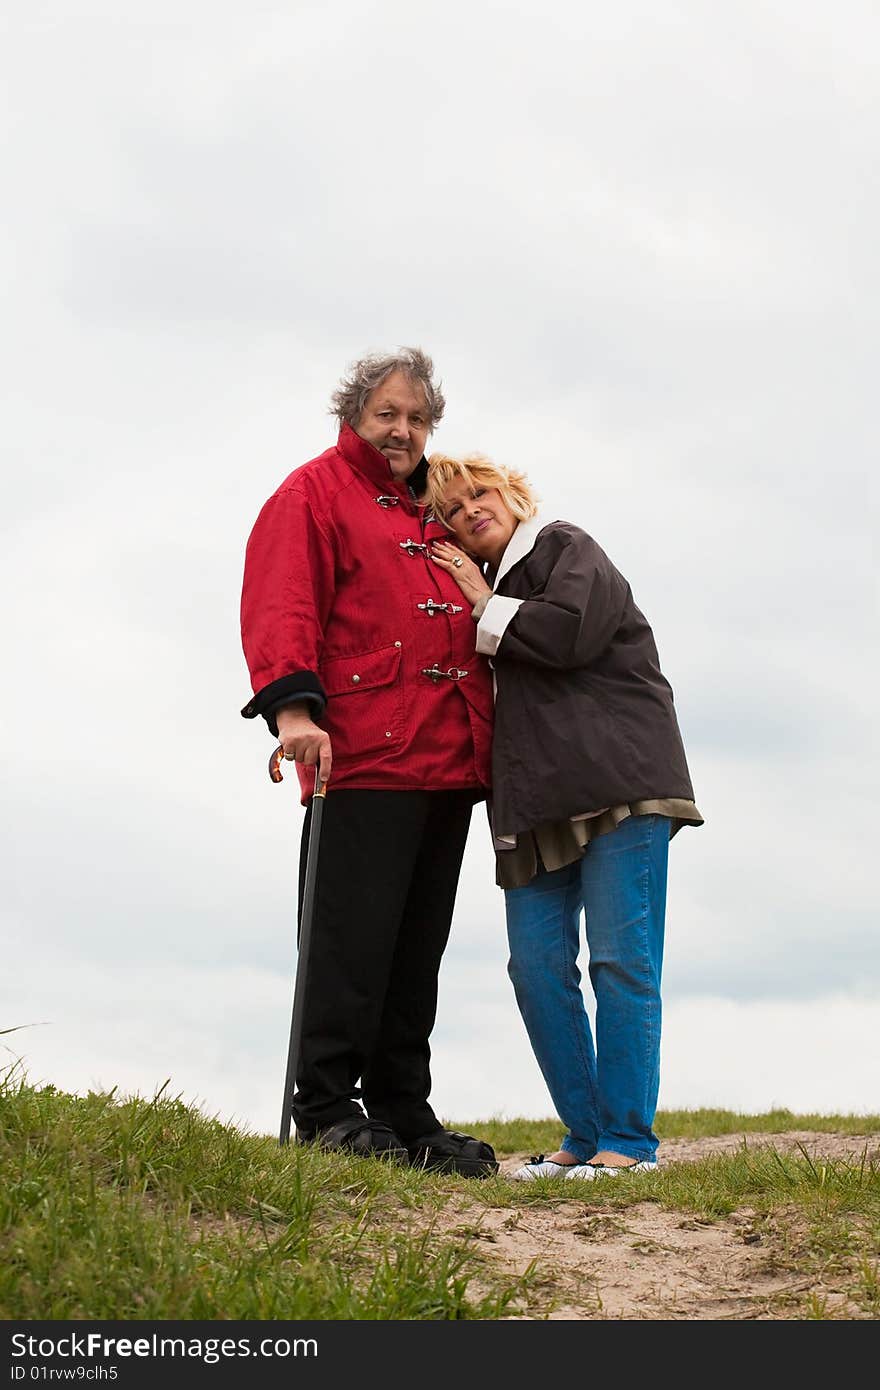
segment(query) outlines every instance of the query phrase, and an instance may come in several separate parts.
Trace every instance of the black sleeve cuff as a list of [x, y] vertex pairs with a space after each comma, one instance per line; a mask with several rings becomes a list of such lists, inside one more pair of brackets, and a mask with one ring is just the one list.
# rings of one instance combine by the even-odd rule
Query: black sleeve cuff
[[274, 737], [279, 736], [275, 715], [280, 708], [300, 700], [306, 700], [316, 708], [316, 716], [320, 716], [326, 704], [326, 694], [316, 675], [309, 671], [299, 671], [277, 679], [261, 689], [241, 710], [242, 717], [250, 719], [263, 715]]

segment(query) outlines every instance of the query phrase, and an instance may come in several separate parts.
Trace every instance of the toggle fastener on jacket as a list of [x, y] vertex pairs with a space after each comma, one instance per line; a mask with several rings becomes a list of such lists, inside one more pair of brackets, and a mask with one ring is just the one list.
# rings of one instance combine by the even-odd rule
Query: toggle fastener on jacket
[[447, 602], [441, 603], [435, 603], [430, 597], [426, 603], [420, 603], [416, 605], [419, 610], [426, 612], [429, 617], [433, 617], [435, 612], [444, 612], [457, 613], [463, 611], [462, 606]]
[[429, 678], [436, 684], [440, 678], [444, 678], [452, 680], [459, 680], [468, 676], [468, 671], [464, 669], [456, 667], [450, 667], [447, 671], [440, 670], [436, 662], [431, 668], [422, 668], [421, 674]]

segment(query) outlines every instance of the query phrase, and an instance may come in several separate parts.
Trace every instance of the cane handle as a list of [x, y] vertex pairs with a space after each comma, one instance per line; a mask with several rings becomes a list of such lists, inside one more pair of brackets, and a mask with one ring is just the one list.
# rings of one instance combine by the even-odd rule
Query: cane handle
[[[273, 783], [279, 783], [283, 781], [283, 775], [281, 771], [281, 764], [285, 757], [282, 746], [279, 744], [271, 755], [268, 766], [269, 776]], [[322, 781], [318, 768], [316, 767], [314, 796], [324, 798], [326, 794], [326, 784]]]

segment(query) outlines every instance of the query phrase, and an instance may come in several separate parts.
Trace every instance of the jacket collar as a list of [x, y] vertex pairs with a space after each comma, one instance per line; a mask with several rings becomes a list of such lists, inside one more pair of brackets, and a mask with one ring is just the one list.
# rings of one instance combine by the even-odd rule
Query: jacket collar
[[511, 568], [530, 553], [534, 546], [540, 531], [549, 524], [549, 518], [540, 514], [519, 522], [502, 556], [500, 564], [493, 583], [493, 590], [497, 590], [499, 583]]
[[404, 479], [394, 478], [387, 458], [371, 444], [365, 440], [347, 423], [343, 423], [337, 443], [338, 450], [350, 465], [386, 494], [395, 493], [408, 500], [424, 489], [427, 471], [427, 462], [424, 455], [411, 475]]

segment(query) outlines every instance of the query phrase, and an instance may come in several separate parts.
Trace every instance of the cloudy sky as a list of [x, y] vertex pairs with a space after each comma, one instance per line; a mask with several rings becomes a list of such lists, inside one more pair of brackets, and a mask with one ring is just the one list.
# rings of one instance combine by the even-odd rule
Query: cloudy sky
[[[434, 444], [449, 451], [477, 448], [528, 472], [548, 511], [580, 523], [610, 552], [652, 623], [678, 708], [704, 827], [682, 831], [671, 847], [661, 1106], [879, 1112], [880, 972], [868, 839], [877, 781], [877, 627], [874, 379], [878, 352], [878, 10], [870, 2], [638, 0], [452, 0], [426, 7], [393, 0], [29, 2], [6, 6], [0, 25], [4, 93], [2, 268], [3, 851], [1, 1028], [32, 1025], [2, 1039], [33, 1082], [151, 1094], [160, 1086], [252, 1130], [277, 1131], [293, 991], [295, 890], [301, 811], [292, 774], [280, 788], [267, 781], [268, 731], [238, 716], [250, 690], [238, 632], [243, 546], [261, 504], [291, 470], [334, 440], [327, 399], [349, 360], [367, 350], [416, 343], [432, 353], [449, 402]], [[507, 981], [503, 912], [481, 810], [466, 855], [433, 1043], [436, 1108], [457, 1121], [552, 1112]]]

